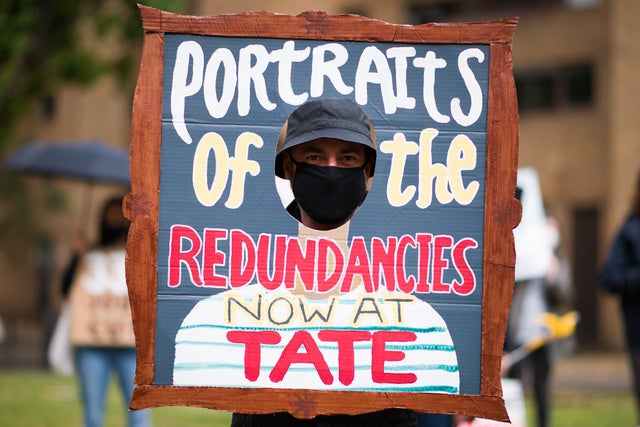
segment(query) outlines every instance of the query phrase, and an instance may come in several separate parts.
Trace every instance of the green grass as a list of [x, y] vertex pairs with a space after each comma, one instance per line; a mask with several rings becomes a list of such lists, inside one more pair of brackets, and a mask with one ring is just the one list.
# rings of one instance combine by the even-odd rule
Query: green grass
[[[554, 427], [635, 427], [637, 424], [631, 392], [611, 391], [578, 390], [572, 391], [561, 390], [553, 392], [551, 421], [550, 425]], [[535, 410], [530, 399], [527, 399], [527, 417], [528, 427], [536, 427], [535, 420]]]
[[[81, 426], [81, 408], [75, 379], [56, 375], [46, 371], [34, 370], [0, 370], [0, 427], [72, 427]], [[196, 427], [227, 427], [230, 423], [230, 414], [223, 412], [191, 407], [164, 407], [151, 410], [154, 427], [177, 427], [181, 426]], [[126, 425], [125, 406], [114, 379], [109, 390], [106, 419], [104, 427], [121, 427]]]
[[[46, 371], [34, 370], [5, 370], [0, 370], [0, 426], [13, 427], [73, 427], [81, 425], [81, 409], [74, 379], [57, 376]], [[553, 393], [552, 427], [616, 427], [635, 426], [631, 393], [604, 391], [582, 390], [572, 391], [560, 390]], [[165, 407], [151, 410], [155, 427], [228, 427], [231, 414], [198, 408], [176, 407]], [[121, 427], [125, 425], [124, 404], [113, 381], [108, 398], [105, 427]], [[527, 401], [528, 427], [536, 427], [531, 402]]]

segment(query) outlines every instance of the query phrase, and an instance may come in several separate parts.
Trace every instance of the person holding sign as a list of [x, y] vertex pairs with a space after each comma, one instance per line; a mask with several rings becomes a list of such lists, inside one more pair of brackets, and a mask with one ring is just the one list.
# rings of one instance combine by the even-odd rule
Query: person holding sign
[[[376, 156], [375, 135], [372, 124], [362, 110], [351, 101], [339, 99], [325, 99], [306, 103], [294, 111], [283, 128], [282, 136], [276, 149], [275, 174], [290, 181], [295, 200], [287, 207], [287, 211], [303, 225], [314, 230], [333, 230], [346, 224], [364, 200], [374, 172]], [[298, 419], [287, 413], [251, 415], [247, 414], [233, 414], [231, 427], [276, 426], [352, 426], [368, 425], [385, 426], [418, 426], [417, 416], [413, 411], [395, 408], [376, 412], [352, 416], [342, 415], [322, 415], [310, 420]]]
[[[396, 292], [392, 285], [369, 290], [364, 284], [363, 273], [352, 273], [349, 280], [340, 274], [336, 264], [344, 263], [357, 267], [358, 250], [349, 246], [349, 222], [368, 194], [376, 162], [375, 135], [371, 122], [356, 103], [343, 99], [323, 99], [306, 103], [294, 110], [283, 127], [276, 149], [275, 175], [289, 181], [295, 199], [286, 210], [300, 222], [298, 236], [287, 236], [292, 247], [310, 247], [307, 243], [318, 244], [318, 280], [336, 280], [336, 286], [310, 287], [299, 277], [308, 273], [293, 265], [279, 284], [260, 276], [245, 285], [233, 287], [200, 300], [185, 317], [176, 335], [173, 384], [180, 386], [209, 386], [356, 391], [459, 393], [460, 381], [456, 349], [444, 319], [430, 304], [408, 293]], [[235, 413], [232, 419], [232, 427], [320, 425], [347, 426], [365, 425], [386, 426], [418, 426], [418, 418], [415, 412], [400, 407], [357, 415], [320, 415], [310, 420], [299, 419], [285, 412], [257, 415]], [[298, 256], [293, 248], [287, 256]], [[348, 280], [349, 287], [340, 286]]]
[[[130, 222], [122, 214], [122, 197], [113, 197], [106, 202], [101, 214], [99, 242], [97, 246], [85, 252], [84, 237], [78, 236], [75, 243], [75, 254], [65, 272], [62, 284], [62, 294], [67, 297], [70, 310], [70, 340], [73, 347], [75, 370], [77, 374], [83, 409], [84, 427], [100, 427], [104, 424], [106, 400], [112, 371], [117, 377], [125, 405], [129, 404], [133, 393], [136, 359], [136, 352], [133, 328], [125, 275], [125, 244]], [[127, 427], [149, 427], [153, 424], [149, 410], [126, 411]]]

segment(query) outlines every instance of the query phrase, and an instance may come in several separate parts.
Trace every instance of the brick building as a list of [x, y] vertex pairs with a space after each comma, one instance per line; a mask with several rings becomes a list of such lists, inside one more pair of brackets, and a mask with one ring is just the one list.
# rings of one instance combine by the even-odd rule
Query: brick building
[[[520, 166], [531, 166], [538, 170], [547, 209], [559, 221], [562, 238], [562, 250], [570, 262], [574, 274], [575, 306], [582, 314], [577, 340], [581, 349], [622, 349], [623, 343], [617, 300], [597, 290], [595, 272], [613, 235], [628, 210], [635, 177], [640, 167], [640, 122], [637, 118], [636, 96], [640, 97], [640, 80], [636, 78], [640, 62], [640, 54], [635, 41], [640, 39], [640, 2], [633, 0], [532, 0], [525, 1], [397, 0], [370, 2], [362, 0], [289, 1], [285, 0], [217, 2], [212, 0], [191, 0], [185, 13], [200, 15], [258, 10], [295, 14], [312, 9], [321, 9], [330, 14], [354, 13], [394, 23], [413, 24], [432, 22], [488, 20], [518, 16], [520, 20], [515, 34], [513, 61], [520, 107]], [[108, 187], [92, 188], [90, 196], [94, 203], [88, 219], [78, 219], [76, 213], [87, 196], [87, 190], [76, 183], [62, 181], [54, 184], [56, 190], [64, 193], [68, 209], [48, 216], [42, 221], [50, 244], [44, 262], [42, 246], [17, 259], [9, 256], [12, 248], [6, 241], [1, 243], [0, 270], [0, 315], [8, 332], [0, 362], [11, 363], [25, 357], [24, 348], [35, 350], [31, 361], [38, 361], [60, 299], [57, 293], [59, 278], [70, 253], [69, 243], [79, 222], [95, 224], [101, 199], [123, 189]], [[128, 145], [130, 127], [131, 93], [118, 89], [116, 83], [107, 79], [88, 90], [71, 87], [63, 88], [48, 104], [46, 109], [38, 109], [23, 125], [20, 140], [101, 139], [123, 147]], [[34, 194], [43, 194], [42, 183], [30, 182]], [[86, 228], [90, 239], [96, 234], [94, 228]]]

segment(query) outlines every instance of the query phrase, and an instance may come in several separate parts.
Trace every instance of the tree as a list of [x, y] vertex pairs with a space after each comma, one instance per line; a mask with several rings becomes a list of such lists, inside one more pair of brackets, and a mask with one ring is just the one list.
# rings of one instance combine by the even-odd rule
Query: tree
[[[0, 25], [3, 35], [0, 39], [0, 149], [9, 142], [17, 123], [37, 102], [52, 96], [61, 85], [71, 83], [88, 85], [108, 74], [116, 74], [123, 83], [131, 81], [135, 63], [136, 49], [122, 49], [115, 54], [102, 54], [94, 49], [87, 40], [101, 40], [112, 36], [124, 46], [131, 46], [142, 39], [140, 17], [135, 0], [1, 0], [0, 5]], [[142, 0], [138, 2], [165, 10], [176, 11], [185, 0]]]
[[[0, 0], [0, 26], [2, 33], [0, 40], [0, 153], [5, 152], [16, 138], [15, 131], [17, 124], [41, 102], [54, 96], [59, 88], [68, 84], [90, 85], [106, 75], [115, 75], [122, 84], [124, 90], [131, 90], [135, 81], [135, 73], [143, 32], [136, 0]], [[38, 216], [43, 212], [61, 211], [65, 206], [64, 195], [50, 188], [38, 195], [31, 194], [22, 177], [0, 169], [0, 233], [3, 237], [3, 243], [0, 247], [0, 257], [12, 257], [11, 263], [25, 262], [27, 250], [36, 246], [34, 242], [47, 240], [46, 232], [39, 226]], [[176, 11], [189, 0], [137, 0], [163, 10]], [[94, 47], [103, 41], [120, 44], [124, 49], [110, 49], [105, 53]]]

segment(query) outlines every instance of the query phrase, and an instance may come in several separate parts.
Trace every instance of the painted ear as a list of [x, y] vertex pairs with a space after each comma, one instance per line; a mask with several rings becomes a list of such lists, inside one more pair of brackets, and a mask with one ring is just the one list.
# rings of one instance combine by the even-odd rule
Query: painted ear
[[375, 164], [375, 156], [369, 155], [368, 154], [364, 169], [367, 178], [371, 178], [373, 176], [373, 172]]
[[291, 181], [293, 177], [293, 171], [292, 169], [293, 165], [291, 161], [291, 157], [287, 151], [285, 151], [281, 153], [281, 157], [283, 169], [284, 178]]

